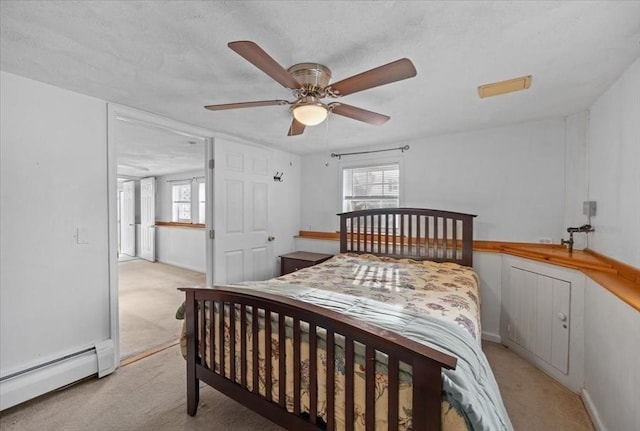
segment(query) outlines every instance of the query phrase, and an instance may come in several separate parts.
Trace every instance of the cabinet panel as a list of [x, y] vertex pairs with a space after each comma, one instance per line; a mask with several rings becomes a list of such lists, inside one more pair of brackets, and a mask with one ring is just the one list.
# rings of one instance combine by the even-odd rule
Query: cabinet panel
[[571, 284], [565, 281], [515, 267], [510, 267], [510, 287], [508, 306], [509, 320], [507, 324], [508, 336], [511, 340], [560, 371], [566, 374], [568, 370], [569, 342], [569, 324]]
[[569, 282], [553, 279], [553, 308], [555, 315], [551, 317], [553, 322], [552, 329], [551, 365], [565, 373], [568, 369], [569, 341], [570, 292], [571, 292], [571, 286]]

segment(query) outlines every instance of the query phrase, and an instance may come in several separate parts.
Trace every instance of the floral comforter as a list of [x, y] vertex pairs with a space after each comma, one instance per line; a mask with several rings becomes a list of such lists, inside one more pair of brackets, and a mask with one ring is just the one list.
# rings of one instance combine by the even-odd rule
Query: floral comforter
[[470, 268], [453, 263], [440, 263], [407, 259], [394, 259], [365, 254], [346, 253], [337, 255], [321, 264], [267, 281], [271, 284], [284, 283], [342, 293], [357, 297], [367, 297], [383, 303], [392, 304], [406, 310], [413, 310], [453, 322], [462, 327], [475, 339], [480, 343], [480, 305], [477, 274]]

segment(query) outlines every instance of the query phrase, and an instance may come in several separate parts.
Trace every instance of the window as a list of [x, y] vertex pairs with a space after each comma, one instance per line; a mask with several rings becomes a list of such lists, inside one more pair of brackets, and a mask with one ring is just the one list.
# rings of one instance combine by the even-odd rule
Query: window
[[204, 181], [200, 178], [193, 178], [191, 181], [185, 180], [172, 185], [171, 191], [172, 195], [172, 221], [183, 223], [205, 224], [206, 206], [206, 190]]
[[190, 182], [185, 184], [174, 184], [172, 187], [172, 222], [181, 222], [190, 223], [192, 222], [191, 213], [191, 186]]
[[205, 224], [205, 220], [206, 208], [205, 210], [206, 196], [205, 191], [206, 191], [204, 182], [198, 182], [198, 203], [199, 201], [198, 210], [198, 223]]
[[382, 165], [353, 167], [343, 169], [343, 212], [366, 209], [383, 208], [394, 208], [399, 207], [400, 189], [400, 163], [391, 163]]

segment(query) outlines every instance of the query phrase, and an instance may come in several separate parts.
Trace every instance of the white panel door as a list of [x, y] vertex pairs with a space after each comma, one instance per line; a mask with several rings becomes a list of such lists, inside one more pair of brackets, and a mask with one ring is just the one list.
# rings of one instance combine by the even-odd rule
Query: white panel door
[[135, 185], [134, 181], [127, 181], [123, 183], [123, 189], [121, 207], [121, 253], [131, 256], [136, 256], [135, 231]]
[[215, 146], [215, 203], [214, 207], [215, 233], [214, 283], [221, 284], [253, 280], [263, 280], [273, 277], [273, 255], [269, 231], [268, 203], [270, 185], [269, 181], [273, 181], [269, 174], [269, 152], [262, 148], [217, 139]]
[[140, 209], [141, 213], [140, 254], [142, 258], [152, 262], [156, 261], [155, 252], [155, 188], [156, 182], [155, 177], [141, 179], [140, 184], [141, 205]]

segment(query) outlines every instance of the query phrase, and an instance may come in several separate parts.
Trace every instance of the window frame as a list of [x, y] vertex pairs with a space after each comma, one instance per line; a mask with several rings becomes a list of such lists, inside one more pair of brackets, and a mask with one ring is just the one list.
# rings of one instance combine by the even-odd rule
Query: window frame
[[[196, 212], [197, 216], [195, 219], [197, 224], [206, 224], [206, 190], [207, 186], [204, 178], [194, 181], [195, 187], [192, 187], [192, 193], [194, 188], [197, 190], [197, 198], [195, 201]], [[192, 220], [194, 219], [193, 215], [194, 213], [192, 207]], [[201, 189], [203, 193], [201, 197]]]
[[337, 171], [338, 179], [338, 190], [337, 203], [338, 213], [346, 212], [344, 202], [344, 169], [364, 168], [389, 165], [394, 164], [398, 164], [399, 173], [398, 177], [399, 181], [398, 194], [398, 208], [403, 207], [404, 197], [404, 157], [400, 155], [395, 157], [375, 157], [350, 161], [339, 161]]
[[[178, 223], [192, 223], [193, 217], [193, 188], [192, 181], [187, 180], [183, 181], [171, 182], [171, 221]], [[176, 187], [185, 186], [189, 186], [190, 195], [190, 199], [188, 201], [184, 200], [175, 200], [174, 193]], [[180, 211], [176, 209], [176, 204], [189, 204], [190, 218], [179, 218]]]

